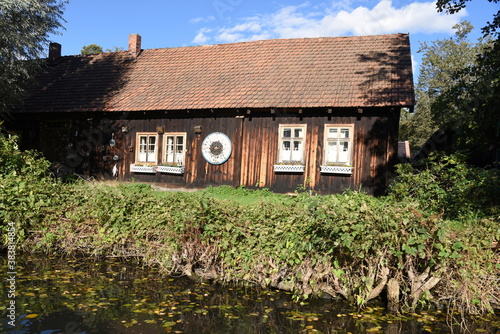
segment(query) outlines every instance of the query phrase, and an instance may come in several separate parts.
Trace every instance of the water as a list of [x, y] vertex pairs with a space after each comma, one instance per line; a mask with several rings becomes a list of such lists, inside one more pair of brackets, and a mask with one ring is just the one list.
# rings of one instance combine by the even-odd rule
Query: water
[[[294, 300], [291, 294], [248, 286], [222, 285], [206, 282], [198, 282], [184, 278], [164, 277], [156, 269], [144, 268], [136, 262], [117, 259], [70, 258], [41, 255], [17, 255], [15, 281], [15, 298], [8, 298], [12, 280], [4, 280], [0, 308], [2, 319], [0, 333], [65, 333], [69, 334], [84, 333], [242, 333], [457, 333], [464, 332], [463, 327], [448, 325], [444, 314], [437, 312], [422, 312], [408, 316], [386, 314], [381, 306], [374, 305], [359, 313], [340, 300], [326, 299], [314, 299], [306, 303]], [[493, 319], [476, 319], [465, 324], [472, 333], [500, 333], [500, 317]], [[15, 304], [15, 321], [9, 325], [9, 308], [13, 299]], [[2, 273], [9, 273], [4, 255], [0, 261]]]

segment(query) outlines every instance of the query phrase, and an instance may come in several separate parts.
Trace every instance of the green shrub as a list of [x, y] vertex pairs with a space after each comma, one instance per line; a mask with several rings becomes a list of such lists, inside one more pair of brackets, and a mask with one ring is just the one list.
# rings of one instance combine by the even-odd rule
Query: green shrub
[[22, 152], [19, 150], [17, 142], [18, 138], [14, 136], [3, 133], [0, 125], [0, 175], [28, 175], [36, 177], [43, 177], [49, 175], [48, 169], [51, 164], [41, 155], [34, 151], [28, 151]]
[[418, 202], [422, 209], [437, 213], [443, 212], [446, 218], [457, 218], [466, 216], [472, 213], [480, 215], [487, 215], [494, 214], [498, 209], [498, 200], [500, 196], [500, 172], [496, 169], [487, 169], [479, 168], [466, 164], [464, 156], [457, 154], [446, 156], [434, 154], [426, 162], [423, 168], [415, 169], [409, 164], [404, 164], [397, 166], [398, 177], [393, 182], [390, 187], [390, 196], [396, 201], [408, 200]]
[[[145, 184], [121, 184], [114, 186], [86, 183], [63, 185], [41, 181], [15, 186], [16, 177], [3, 178], [5, 187], [0, 190], [0, 201], [13, 205], [8, 214], [15, 222], [27, 220], [31, 223], [23, 225], [31, 231], [26, 245], [38, 244], [44, 249], [57, 249], [68, 252], [82, 252], [97, 255], [139, 255], [146, 263], [159, 265], [166, 273], [205, 274], [223, 281], [242, 281], [288, 289], [298, 296], [307, 296], [324, 291], [340, 294], [353, 303], [362, 306], [382, 292], [389, 278], [397, 279], [400, 285], [401, 301], [413, 308], [418, 303], [429, 302], [433, 285], [421, 285], [434, 279], [441, 294], [453, 295], [454, 307], [464, 307], [474, 301], [480, 301], [475, 311], [488, 310], [491, 297], [499, 284], [494, 281], [487, 285], [482, 277], [489, 279], [499, 273], [494, 264], [495, 253], [487, 247], [499, 232], [494, 221], [469, 216], [468, 220], [450, 221], [435, 213], [421, 210], [416, 201], [395, 201], [391, 198], [376, 198], [357, 192], [347, 192], [343, 195], [290, 197], [278, 205], [272, 201], [261, 200], [248, 204], [212, 196], [210, 192], [229, 193], [230, 189], [212, 190], [189, 193], [157, 191]], [[245, 192], [245, 196], [255, 196], [258, 191], [236, 189], [235, 192]], [[14, 195], [21, 192], [30, 199], [20, 199]], [[418, 283], [412, 276], [427, 277]], [[457, 293], [457, 286], [461, 287], [463, 293]]]
[[[21, 152], [17, 145], [15, 136], [7, 135], [0, 131], [0, 230], [5, 231], [8, 223], [15, 223], [17, 230], [16, 236], [18, 241], [22, 241], [28, 232], [35, 226], [40, 226], [45, 219], [53, 219], [54, 213], [59, 210], [66, 187], [62, 185], [51, 177], [49, 170], [50, 163], [38, 153], [33, 151]], [[2, 242], [6, 242], [5, 238]]]

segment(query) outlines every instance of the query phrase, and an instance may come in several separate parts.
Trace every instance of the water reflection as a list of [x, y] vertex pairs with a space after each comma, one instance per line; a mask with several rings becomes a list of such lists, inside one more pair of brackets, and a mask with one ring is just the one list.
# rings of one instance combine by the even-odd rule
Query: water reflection
[[[343, 302], [329, 299], [319, 299], [305, 303], [295, 302], [290, 294], [242, 286], [222, 286], [208, 282], [194, 282], [185, 278], [164, 277], [155, 269], [141, 267], [137, 262], [114, 259], [106, 260], [26, 255], [18, 256], [16, 283], [16, 325], [13, 329], [7, 322], [9, 300], [6, 286], [2, 291], [1, 299], [5, 301], [0, 307], [3, 321], [0, 328], [1, 333], [104, 333], [317, 333], [363, 333], [368, 332], [393, 334], [402, 333], [441, 333], [462, 332], [461, 327], [448, 327], [443, 314], [421, 312], [410, 317], [386, 314], [383, 308], [373, 305], [360, 314]], [[494, 320], [474, 321], [467, 324], [472, 332], [497, 333], [500, 329], [498, 318]], [[6, 259], [1, 257], [1, 272], [8, 273]]]

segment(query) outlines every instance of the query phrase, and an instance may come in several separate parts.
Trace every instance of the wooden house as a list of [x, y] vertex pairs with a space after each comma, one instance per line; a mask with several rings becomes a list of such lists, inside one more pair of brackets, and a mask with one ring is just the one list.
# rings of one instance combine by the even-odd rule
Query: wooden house
[[299, 186], [325, 193], [337, 193], [346, 188], [361, 188], [373, 194], [382, 194], [387, 186], [387, 177], [397, 159], [398, 147], [398, 127], [401, 108], [413, 108], [414, 97], [409, 35], [401, 34], [349, 37], [307, 38], [267, 40], [228, 44], [141, 50], [141, 36], [134, 34], [129, 36], [129, 50], [95, 55], [61, 56], [60, 44], [51, 44], [46, 69], [40, 76], [38, 83], [22, 106], [12, 112], [13, 119], [7, 126], [22, 134], [22, 147], [40, 149], [51, 161], [61, 163], [80, 173], [107, 179], [132, 180], [161, 184], [172, 187], [204, 187], [210, 185], [266, 187], [279, 192], [293, 191]]

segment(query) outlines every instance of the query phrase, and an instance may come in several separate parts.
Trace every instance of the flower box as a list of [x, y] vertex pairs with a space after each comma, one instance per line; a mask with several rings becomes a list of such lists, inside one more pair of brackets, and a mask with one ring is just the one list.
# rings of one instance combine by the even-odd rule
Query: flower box
[[131, 164], [130, 168], [131, 172], [136, 173], [156, 173], [156, 171], [155, 166], [138, 165], [132, 164]]
[[330, 166], [323, 165], [320, 167], [320, 171], [321, 173], [340, 174], [352, 174], [353, 167], [349, 166]]
[[304, 172], [305, 165], [292, 165], [280, 164], [278, 165], [274, 165], [274, 171], [277, 172], [289, 172], [291, 173]]
[[177, 174], [183, 174], [185, 169], [185, 167], [183, 166], [163, 166], [159, 165], [158, 167], [157, 165], [157, 171], [162, 173]]

